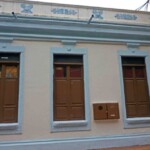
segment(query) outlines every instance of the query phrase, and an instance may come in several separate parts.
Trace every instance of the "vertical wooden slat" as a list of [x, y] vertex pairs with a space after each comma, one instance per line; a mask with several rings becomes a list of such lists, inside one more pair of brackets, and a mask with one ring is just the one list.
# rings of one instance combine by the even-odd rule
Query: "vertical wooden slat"
[[[63, 79], [65, 80], [62, 80], [56, 79], [54, 83], [55, 83], [55, 89], [54, 87], [55, 92], [54, 97], [55, 99], [54, 103], [55, 117], [54, 115], [55, 120], [60, 120], [58, 119], [65, 120], [69, 117], [65, 116], [68, 114], [67, 106], [68, 107], [67, 103], [68, 99], [68, 94], [67, 87], [68, 85], [67, 80]], [[64, 109], [64, 114], [63, 112]]]
[[68, 85], [67, 89], [68, 93], [68, 98], [67, 102], [68, 108], [67, 106], [68, 113], [67, 117], [69, 118], [66, 120], [71, 120], [71, 114], [72, 116], [71, 111], [70, 104], [71, 106], [70, 98], [71, 100], [70, 86], [71, 88], [70, 81], [70, 66], [68, 65], [66, 65], [67, 71], [67, 79], [68, 83], [67, 81]]
[[[139, 64], [139, 66], [138, 67], [138, 63], [134, 64], [129, 64], [125, 66], [123, 66], [123, 70], [124, 76], [123, 76], [124, 80], [124, 85], [125, 95], [126, 105], [127, 117], [146, 117], [150, 116], [150, 102], [148, 88], [147, 78], [146, 75], [145, 64]], [[127, 68], [131, 68], [132, 66], [132, 71], [133, 75], [131, 75], [131, 70], [128, 74], [127, 69]], [[126, 74], [128, 77], [125, 76]]]
[[0, 124], [2, 122], [3, 114], [2, 108], [3, 100], [3, 85], [2, 87], [3, 83], [3, 66], [4, 65], [0, 64], [1, 70], [0, 84]]
[[[85, 113], [84, 106], [84, 90], [83, 77], [83, 73], [82, 69], [83, 71], [82, 65], [78, 66], [77, 64], [77, 66], [73, 67], [75, 66], [71, 66], [69, 67], [75, 69], [74, 75], [73, 73], [71, 73], [69, 74], [73, 76], [70, 77], [70, 92], [71, 96], [70, 98], [71, 106], [70, 104], [71, 112], [71, 119], [74, 120], [81, 120], [85, 119], [85, 116], [84, 111]], [[79, 72], [76, 71], [79, 70]]]

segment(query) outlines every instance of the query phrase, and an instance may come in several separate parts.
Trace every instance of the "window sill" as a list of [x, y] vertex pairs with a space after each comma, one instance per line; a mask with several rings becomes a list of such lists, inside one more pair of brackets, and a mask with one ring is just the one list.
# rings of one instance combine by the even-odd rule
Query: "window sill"
[[19, 124], [17, 123], [3, 123], [1, 124], [0, 125], [0, 130], [13, 130], [18, 128]]
[[139, 128], [150, 127], [150, 117], [146, 117], [140, 118], [141, 117], [137, 118], [127, 118], [125, 121], [125, 128]]
[[76, 121], [54, 121], [52, 127], [52, 132], [56, 132], [67, 131], [77, 131], [86, 130], [90, 130], [89, 122], [86, 120], [78, 120]]
[[87, 121], [83, 120], [79, 121], [57, 121], [53, 122], [53, 126], [56, 127], [63, 127], [61, 126], [66, 127], [75, 126], [73, 127], [81, 126], [85, 126], [89, 123]]
[[150, 117], [146, 117], [142, 118], [129, 118], [126, 120], [128, 124], [137, 124], [146, 123], [150, 123]]
[[8, 135], [9, 134], [20, 134], [21, 132], [21, 126], [20, 128], [19, 123], [4, 123], [0, 124], [0, 135], [3, 134], [1, 135], [6, 134]]

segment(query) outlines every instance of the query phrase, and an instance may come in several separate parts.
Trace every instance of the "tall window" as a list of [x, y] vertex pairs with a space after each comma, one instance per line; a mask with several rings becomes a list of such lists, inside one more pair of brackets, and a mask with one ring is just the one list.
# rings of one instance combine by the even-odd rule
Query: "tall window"
[[127, 118], [140, 117], [150, 117], [150, 99], [148, 89], [148, 85], [146, 73], [145, 58], [143, 57], [122, 57], [122, 62], [123, 74], [124, 84], [125, 100], [126, 106]]
[[85, 118], [84, 96], [84, 92], [83, 73], [83, 56], [81, 55], [65, 55], [58, 54], [54, 55], [54, 107], [54, 121], [59, 121], [78, 120], [84, 120]]
[[18, 93], [19, 75], [19, 54], [11, 53], [0, 53], [0, 123], [16, 123], [18, 120]]

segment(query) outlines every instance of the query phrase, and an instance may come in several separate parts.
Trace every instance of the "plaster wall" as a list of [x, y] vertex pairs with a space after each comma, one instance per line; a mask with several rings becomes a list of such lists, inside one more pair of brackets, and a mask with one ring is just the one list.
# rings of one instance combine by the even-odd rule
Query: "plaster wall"
[[[17, 40], [12, 43], [15, 45], [21, 45], [25, 47], [24, 73], [24, 88], [23, 95], [24, 93], [23, 106], [23, 114], [22, 133], [17, 135], [0, 135], [0, 141], [12, 141], [25, 140], [48, 139], [73, 138], [84, 137], [94, 137], [119, 135], [130, 134], [146, 133], [150, 133], [150, 128], [124, 129], [122, 115], [121, 96], [118, 58], [117, 51], [121, 49], [127, 49], [126, 45], [120, 45], [96, 43], [77, 43], [76, 48], [87, 48], [88, 52], [88, 61], [89, 83], [89, 96], [91, 112], [91, 131], [85, 131], [65, 132], [51, 133], [50, 130], [50, 82], [54, 82], [50, 80], [50, 47], [61, 47], [65, 46], [59, 42], [45, 41], [21, 41]], [[92, 104], [98, 102], [118, 102], [120, 110], [120, 120], [94, 121], [93, 118], [93, 113]], [[142, 50], [146, 50], [150, 52], [150, 48], [147, 46], [141, 46], [140, 49]]]
[[149, 25], [149, 12], [125, 10], [107, 8], [95, 7], [84, 6], [72, 5], [63, 4], [47, 3], [27, 1], [25, 0], [21, 1], [21, 2], [17, 0], [15, 1], [10, 0], [6, 1], [7, 0], [1, 0], [0, 3], [0, 13], [3, 14], [12, 15], [12, 11], [13, 12], [18, 16], [22, 15], [25, 16], [44, 17], [57, 18], [61, 19], [78, 20], [88, 21], [93, 13], [94, 17], [91, 21], [98, 22], [111, 22], [118, 23], [137, 24]]

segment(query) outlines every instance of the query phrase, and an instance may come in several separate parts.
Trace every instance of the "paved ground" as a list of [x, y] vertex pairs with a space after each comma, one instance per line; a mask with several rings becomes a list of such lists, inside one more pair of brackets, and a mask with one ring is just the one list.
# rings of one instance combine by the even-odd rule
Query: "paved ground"
[[117, 148], [113, 148], [101, 149], [97, 149], [100, 150], [150, 150], [150, 145], [147, 145], [143, 146], [135, 146], [129, 147]]

